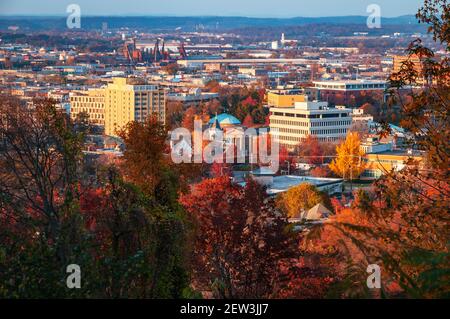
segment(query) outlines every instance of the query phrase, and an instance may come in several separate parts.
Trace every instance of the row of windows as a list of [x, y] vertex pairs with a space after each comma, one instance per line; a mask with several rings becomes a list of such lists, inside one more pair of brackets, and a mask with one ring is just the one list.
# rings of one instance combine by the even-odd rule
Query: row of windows
[[164, 116], [164, 112], [160, 112], [157, 110], [151, 110], [150, 112], [144, 111], [139, 111], [141, 112], [137, 111], [135, 113], [135, 117], [140, 116], [146, 116], [148, 114], [157, 114], [161, 116]]
[[333, 142], [343, 140], [343, 138], [341, 137], [322, 137], [318, 138], [319, 141], [328, 142]]
[[279, 128], [279, 132], [284, 133], [297, 134], [301, 135], [305, 135], [309, 134], [309, 130], [303, 130], [287, 128]]
[[378, 178], [382, 176], [382, 172], [379, 170], [366, 170], [362, 173], [362, 177], [374, 178]]
[[342, 117], [340, 118], [348, 117], [348, 113], [341, 113], [339, 114], [334, 113], [330, 114], [322, 114], [322, 118], [337, 118]]
[[345, 84], [336, 85], [316, 84], [315, 87], [321, 89], [358, 89], [362, 90], [363, 89], [371, 89], [375, 88], [382, 89], [386, 88], [386, 84], [383, 83], [379, 84], [375, 83], [377, 84], [349, 84], [345, 85]]
[[287, 120], [283, 120], [273, 119], [274, 120], [270, 120], [271, 124], [276, 124], [281, 125], [292, 126], [313, 127], [336, 126], [348, 126], [352, 125], [350, 120], [342, 121], [331, 121], [311, 122], [291, 121]]
[[298, 126], [309, 127], [310, 122], [292, 121], [275, 119], [271, 119], [270, 122], [272, 124], [287, 125], [294, 126]]
[[158, 112], [160, 113], [165, 111], [165, 108], [163, 107], [159, 107], [156, 105], [152, 106], [146, 107], [135, 107], [135, 111], [141, 111], [141, 112], [143, 111], [152, 110], [156, 112]]
[[279, 131], [280, 133], [284, 133], [302, 135], [328, 135], [343, 134], [347, 134], [348, 130], [346, 129], [338, 129], [318, 130], [314, 130], [310, 131], [306, 130], [301, 130], [286, 128], [280, 128]]
[[351, 121], [332, 121], [324, 122], [320, 121], [322, 122], [312, 122], [311, 125], [313, 127], [333, 126], [347, 126], [351, 125]]
[[[101, 114], [89, 113], [89, 119], [91, 120], [95, 120], [95, 119], [99, 120], [103, 120], [105, 118], [103, 114]], [[76, 118], [76, 117], [78, 113], [74, 113], [76, 112], [72, 113], [72, 118]]]
[[135, 106], [146, 105], [164, 105], [164, 103], [161, 103], [157, 101], [153, 101], [153, 103], [150, 102], [149, 104], [147, 101], [136, 101], [135, 104]]
[[82, 96], [78, 97], [71, 97], [70, 99], [71, 101], [80, 102], [93, 102], [104, 103], [104, 98], [102, 97], [87, 97]]
[[90, 109], [103, 110], [104, 108], [104, 104], [98, 104], [96, 103], [87, 105], [84, 103], [74, 103], [72, 104], [71, 105], [71, 109], [85, 109], [89, 108]]
[[139, 99], [141, 98], [135, 98], [135, 103], [141, 101], [145, 103], [147, 103], [148, 100], [151, 104], [152, 102], [155, 103], [164, 103], [165, 101], [165, 99], [163, 98], [154, 97], [152, 98], [148, 98], [150, 99], [145, 98]]
[[320, 135], [337, 134], [346, 134], [348, 130], [349, 129], [343, 128], [341, 129], [335, 129], [317, 130], [313, 130], [310, 132], [314, 135]]
[[[113, 100], [111, 99], [109, 99], [109, 103], [111, 104], [115, 103], [113, 104], [117, 104], [117, 99], [114, 98]], [[123, 102], [131, 103], [131, 99], [129, 98], [127, 99], [120, 100], [120, 102], [125, 103]]]
[[100, 114], [89, 114], [89, 118], [92, 119], [104, 119], [104, 115]]
[[289, 113], [275, 112], [271, 112], [270, 115], [280, 116], [287, 117], [307, 118], [317, 118], [312, 116], [314, 115], [308, 115], [308, 116], [304, 114], [297, 114]]
[[305, 138], [289, 136], [280, 136], [280, 144], [284, 144], [281, 142], [285, 141], [296, 142], [300, 142], [305, 140]]
[[[389, 160], [377, 159], [373, 161], [377, 163], [392, 165], [393, 166], [397, 165], [401, 165], [404, 164], [404, 161], [400, 160]], [[367, 158], [366, 161], [368, 161]]]
[[97, 113], [98, 114], [104, 114], [104, 110], [103, 109], [99, 109], [83, 108], [78, 108], [74, 107], [76, 108], [71, 108], [71, 113], [78, 113], [85, 112], [89, 114]]
[[141, 97], [144, 98], [152, 96], [157, 97], [164, 97], [165, 95], [164, 93], [160, 93], [154, 92], [156, 93], [142, 94], [135, 94], [136, 99], [137, 98]]
[[294, 118], [292, 117], [301, 118], [315, 119], [326, 118], [331, 118], [348, 117], [348, 113], [334, 113], [314, 114], [307, 114], [309, 115], [303, 114], [286, 113], [276, 112], [271, 112], [270, 115], [288, 117]]
[[[307, 139], [304, 137], [300, 137], [284, 136], [280, 136], [279, 141], [280, 145], [283, 146], [290, 147], [293, 145], [288, 143], [284, 143], [282, 142], [299, 143], [304, 141]], [[338, 141], [344, 139], [341, 137], [318, 137], [318, 140], [322, 142], [333, 142]]]

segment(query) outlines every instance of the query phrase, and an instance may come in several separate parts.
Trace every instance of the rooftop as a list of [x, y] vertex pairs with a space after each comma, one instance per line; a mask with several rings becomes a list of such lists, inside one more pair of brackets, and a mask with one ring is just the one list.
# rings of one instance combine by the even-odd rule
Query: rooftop
[[241, 122], [235, 117], [231, 115], [226, 113], [223, 113], [214, 117], [209, 121], [209, 125], [211, 125], [218, 121], [220, 125], [226, 125], [224, 126], [231, 125], [241, 125]]
[[[316, 177], [304, 176], [286, 175], [276, 176], [270, 168], [263, 167], [260, 169], [250, 172], [254, 179], [267, 187], [267, 194], [273, 196], [287, 191], [290, 189], [299, 185], [307, 183], [315, 186], [322, 190], [335, 187], [341, 184], [343, 180], [339, 178], [318, 178]], [[240, 183], [240, 185], [244, 186], [245, 182]]]
[[267, 191], [269, 195], [274, 195], [288, 191], [290, 188], [306, 183], [311, 184], [318, 187], [324, 186], [332, 184], [337, 184], [342, 183], [342, 179], [332, 178], [320, 178], [299, 176], [287, 175], [282, 176], [275, 176], [273, 179], [273, 183], [268, 187]]
[[315, 81], [312, 83], [317, 84], [384, 84], [388, 83], [384, 80], [370, 80], [363, 79], [359, 80], [341, 80], [335, 81], [331, 80], [327, 81]]
[[423, 152], [416, 150], [411, 150], [399, 149], [395, 149], [397, 150], [392, 150], [379, 152], [370, 154], [366, 154], [368, 155], [377, 156], [381, 155], [388, 156], [395, 156], [414, 157], [419, 157], [423, 156]]

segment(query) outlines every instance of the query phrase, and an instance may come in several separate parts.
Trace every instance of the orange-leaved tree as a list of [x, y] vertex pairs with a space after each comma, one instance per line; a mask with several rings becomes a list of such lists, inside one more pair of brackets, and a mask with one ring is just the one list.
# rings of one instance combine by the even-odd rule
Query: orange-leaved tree
[[144, 192], [150, 196], [154, 196], [155, 190], [162, 177], [161, 175], [168, 163], [164, 156], [164, 152], [166, 147], [165, 143], [167, 135], [165, 128], [156, 117], [152, 116], [146, 121], [142, 123], [135, 121], [129, 123], [119, 132], [119, 136], [123, 139], [125, 146], [122, 169], [127, 180], [131, 181], [140, 187]]
[[317, 187], [311, 184], [302, 184], [288, 190], [287, 192], [280, 195], [277, 199], [277, 206], [287, 214], [289, 218], [294, 218], [299, 217], [301, 213], [312, 208], [320, 203], [329, 209], [333, 208], [332, 207], [331, 202], [327, 194], [318, 190]]
[[341, 145], [337, 146], [337, 157], [330, 165], [331, 170], [337, 175], [342, 177], [347, 180], [352, 180], [356, 179], [361, 175], [365, 168], [365, 164], [363, 160], [364, 152], [360, 149], [361, 141], [359, 135], [352, 132], [348, 134], [346, 139]]

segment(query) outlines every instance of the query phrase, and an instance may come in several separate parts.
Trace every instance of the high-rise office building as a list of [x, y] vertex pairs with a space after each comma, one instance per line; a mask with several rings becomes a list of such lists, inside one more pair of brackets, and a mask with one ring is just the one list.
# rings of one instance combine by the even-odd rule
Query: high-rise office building
[[270, 108], [270, 124], [271, 134], [277, 131], [279, 132], [278, 140], [280, 144], [288, 149], [293, 149], [306, 139], [309, 134], [316, 137], [321, 141], [337, 141], [345, 138], [352, 123], [351, 109], [329, 107], [327, 102], [308, 101], [304, 102], [297, 102], [293, 108]]
[[165, 124], [166, 108], [166, 91], [162, 88], [156, 85], [147, 85], [133, 84], [130, 79], [124, 78], [115, 78], [105, 89], [105, 135], [117, 136], [118, 131], [132, 121], [144, 122], [150, 115], [155, 115], [161, 123]]

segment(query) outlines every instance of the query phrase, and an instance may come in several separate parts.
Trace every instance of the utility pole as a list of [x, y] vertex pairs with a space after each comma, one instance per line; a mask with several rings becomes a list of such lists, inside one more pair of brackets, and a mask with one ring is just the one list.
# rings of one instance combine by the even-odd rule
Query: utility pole
[[[353, 190], [353, 172], [351, 164], [350, 166], [350, 191], [352, 194]], [[353, 157], [352, 160], [353, 162]]]

